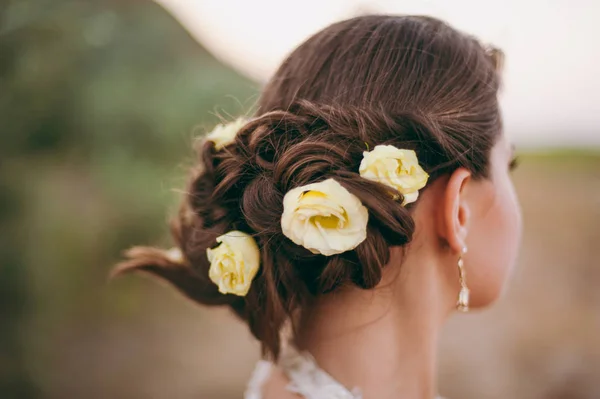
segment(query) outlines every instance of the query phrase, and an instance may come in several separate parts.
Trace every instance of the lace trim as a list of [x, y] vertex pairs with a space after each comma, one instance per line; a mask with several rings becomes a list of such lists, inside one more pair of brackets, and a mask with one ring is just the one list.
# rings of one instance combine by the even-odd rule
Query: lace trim
[[252, 375], [248, 383], [247, 388], [244, 395], [244, 399], [262, 399], [262, 390], [265, 383], [269, 377], [273, 366], [271, 362], [263, 360], [260, 360], [256, 365]]
[[[362, 395], [359, 389], [355, 387], [351, 392], [338, 382], [330, 375], [319, 367], [314, 358], [307, 352], [300, 353], [292, 345], [283, 348], [278, 365], [291, 381], [285, 388], [291, 392], [301, 395], [306, 399], [362, 399]], [[244, 399], [263, 399], [262, 393], [263, 385], [269, 377], [273, 368], [273, 364], [269, 361], [261, 360], [257, 364], [245, 392]], [[438, 396], [437, 399], [444, 399]]]
[[287, 389], [291, 392], [299, 394], [303, 396], [307, 399], [363, 399], [359, 390], [355, 388], [353, 391], [349, 391], [326, 372], [318, 367], [313, 357], [307, 353], [299, 353], [294, 347], [290, 345], [281, 354], [279, 364], [290, 380]]

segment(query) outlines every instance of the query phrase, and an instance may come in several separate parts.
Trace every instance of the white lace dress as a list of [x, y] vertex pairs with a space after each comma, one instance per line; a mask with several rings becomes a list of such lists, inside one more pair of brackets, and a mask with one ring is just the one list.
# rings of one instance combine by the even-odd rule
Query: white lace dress
[[[286, 388], [291, 392], [296, 393], [302, 396], [306, 399], [363, 399], [360, 391], [356, 388], [351, 391], [346, 388], [338, 382], [326, 372], [318, 367], [313, 357], [306, 353], [300, 353], [291, 346], [287, 346], [280, 356], [278, 365], [291, 381]], [[273, 366], [271, 362], [261, 360], [257, 364], [253, 374], [250, 380], [245, 394], [244, 399], [263, 399], [262, 394], [263, 385], [269, 377]]]

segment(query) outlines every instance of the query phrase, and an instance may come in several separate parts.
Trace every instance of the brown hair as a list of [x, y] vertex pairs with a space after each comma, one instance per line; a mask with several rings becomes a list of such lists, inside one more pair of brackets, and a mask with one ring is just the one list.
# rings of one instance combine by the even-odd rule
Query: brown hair
[[[128, 259], [117, 267], [117, 272], [143, 270], [166, 279], [195, 301], [208, 305], [229, 305], [249, 326], [255, 337], [261, 341], [265, 353], [277, 357], [282, 326], [315, 297], [345, 284], [352, 284], [365, 289], [373, 288], [380, 281], [382, 269], [389, 259], [389, 248], [410, 243], [415, 225], [410, 213], [413, 204], [405, 207], [389, 196], [389, 188], [362, 178], [357, 173], [363, 151], [381, 143], [416, 150], [421, 165], [431, 175], [430, 180], [464, 166], [477, 178], [487, 178], [490, 152], [502, 129], [497, 99], [501, 51], [483, 47], [478, 41], [433, 18], [412, 16], [364, 16], [336, 23], [314, 35], [290, 55], [264, 89], [256, 116], [241, 128], [234, 143], [217, 152], [212, 142], [204, 142], [200, 150], [200, 165], [192, 171], [191, 181], [179, 215], [172, 223], [173, 235], [186, 260], [183, 264], [172, 260], [165, 251], [139, 246], [128, 252]], [[293, 243], [282, 234], [280, 223], [283, 195], [294, 187], [323, 180], [332, 177], [363, 202], [369, 211], [368, 238], [354, 250], [330, 257], [316, 255]], [[261, 268], [246, 297], [223, 295], [209, 278], [206, 249], [216, 245], [215, 238], [231, 230], [240, 230], [255, 236], [261, 252]]]

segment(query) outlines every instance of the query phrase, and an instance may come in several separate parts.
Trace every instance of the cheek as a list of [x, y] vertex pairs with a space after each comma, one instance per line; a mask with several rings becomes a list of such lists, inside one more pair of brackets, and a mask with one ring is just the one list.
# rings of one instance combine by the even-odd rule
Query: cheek
[[519, 204], [510, 178], [506, 175], [496, 181], [494, 185], [490, 185], [486, 200], [482, 202], [482, 207], [473, 224], [473, 228], [469, 234], [469, 252], [465, 258], [467, 269], [471, 276], [469, 283], [472, 293], [473, 307], [488, 305], [499, 297], [512, 270], [516, 260], [521, 233], [521, 217]]

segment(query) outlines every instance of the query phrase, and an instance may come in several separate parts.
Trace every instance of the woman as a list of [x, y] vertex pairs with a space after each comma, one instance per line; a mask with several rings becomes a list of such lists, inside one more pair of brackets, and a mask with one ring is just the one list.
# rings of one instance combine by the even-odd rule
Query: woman
[[116, 272], [142, 270], [161, 276], [201, 305], [229, 305], [261, 343], [265, 360], [260, 362], [246, 392], [246, 398], [435, 398], [436, 343], [443, 323], [454, 311], [485, 307], [499, 297], [516, 257], [521, 227], [519, 207], [508, 172], [514, 164], [512, 150], [504, 138], [497, 97], [502, 53], [432, 18], [409, 16], [365, 16], [337, 23], [312, 36], [287, 58], [263, 91], [255, 117], [216, 128], [200, 145], [200, 166], [192, 172], [187, 195], [172, 228], [178, 247], [170, 251], [141, 247], [130, 250]]

